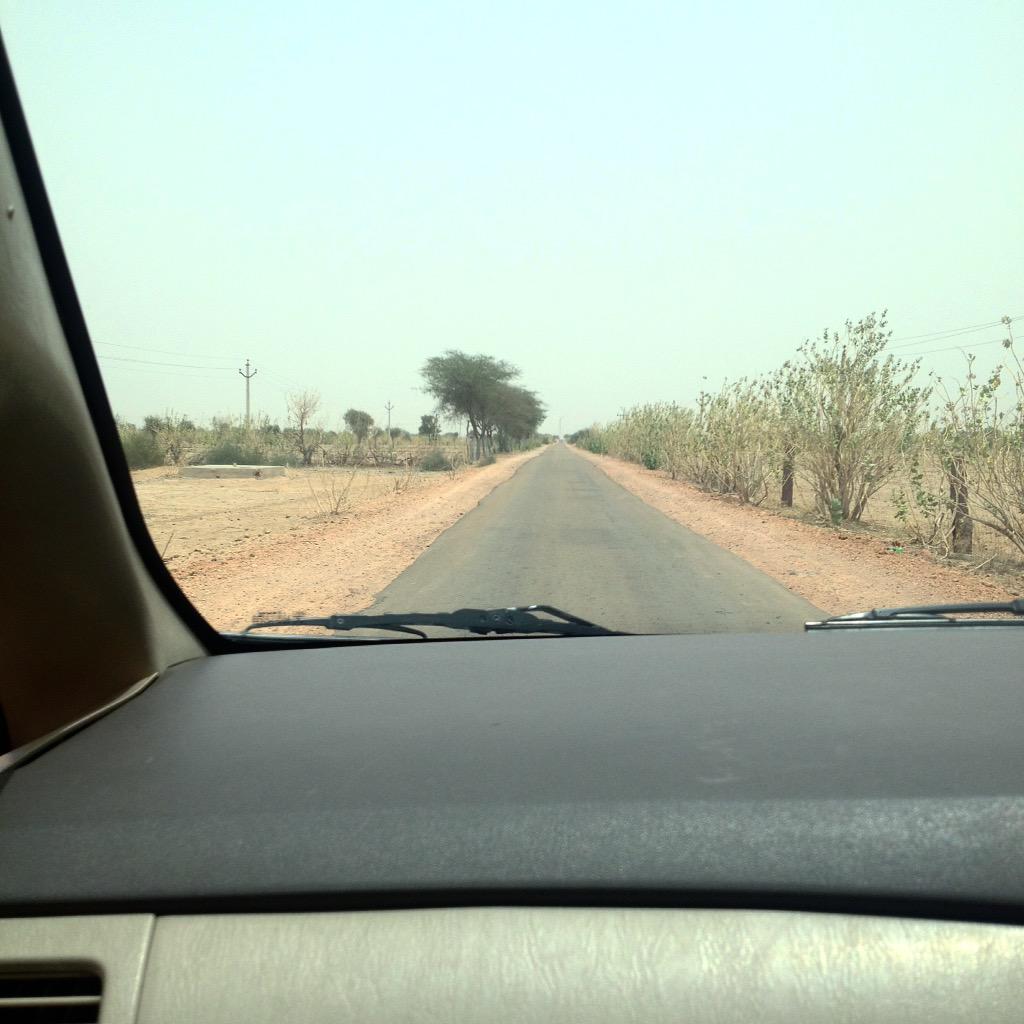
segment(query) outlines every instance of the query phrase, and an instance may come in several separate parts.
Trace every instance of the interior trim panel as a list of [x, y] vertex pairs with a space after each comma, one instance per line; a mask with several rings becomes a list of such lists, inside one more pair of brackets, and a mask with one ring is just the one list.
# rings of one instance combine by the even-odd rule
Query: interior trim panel
[[[490, 908], [310, 914], [170, 916], [153, 920], [145, 916], [0, 921], [0, 971], [10, 970], [12, 957], [88, 958], [100, 965], [105, 978], [101, 1020], [105, 1024], [179, 1024], [183, 1021], [235, 1024], [371, 1022], [375, 1024], [573, 1022], [577, 1024], [617, 1021], [702, 1024], [794, 1024], [835, 1020], [881, 1024], [940, 1024], [953, 1021], [1018, 1022], [1024, 989], [1024, 930], [1009, 926], [819, 914], [746, 911], [521, 908]], [[137, 1015], [134, 1010], [143, 962], [146, 968]]]
[[[0, 978], [30, 968], [48, 973], [83, 967], [96, 968], [102, 977], [100, 1024], [127, 1024], [135, 1020], [154, 922], [150, 914], [12, 919], [0, 920]], [[29, 1017], [27, 1013], [22, 1019], [59, 1019], [47, 1017]], [[18, 1019], [13, 1010], [6, 1010], [11, 1016], [3, 1019]]]

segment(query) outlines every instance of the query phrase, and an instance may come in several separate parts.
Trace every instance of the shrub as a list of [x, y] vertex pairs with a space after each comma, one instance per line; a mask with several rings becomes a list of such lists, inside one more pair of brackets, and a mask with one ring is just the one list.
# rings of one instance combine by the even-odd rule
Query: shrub
[[[943, 494], [930, 490], [926, 481], [926, 473], [919, 454], [915, 453], [909, 459], [902, 475], [909, 483], [909, 488], [901, 486], [893, 489], [890, 499], [893, 506], [895, 517], [909, 533], [914, 542], [924, 547], [938, 550], [944, 556], [948, 556], [954, 551], [953, 510], [950, 500]], [[928, 465], [932, 479], [941, 479], [941, 468], [933, 465]], [[929, 437], [926, 454], [930, 455], [939, 443], [935, 437]]]
[[860, 520], [868, 501], [892, 476], [917, 444], [930, 390], [912, 384], [919, 366], [882, 353], [891, 335], [883, 313], [881, 317], [871, 314], [855, 324], [847, 320], [844, 339], [836, 332], [826, 332], [820, 342], [804, 344], [797, 361], [785, 365], [774, 381], [785, 431], [799, 449], [801, 471], [812, 487], [819, 512], [831, 520], [835, 501], [842, 520]]
[[201, 461], [208, 464], [223, 465], [264, 465], [267, 461], [263, 451], [254, 446], [235, 439], [227, 438], [216, 443], [203, 454]]
[[333, 471], [317, 472], [313, 478], [307, 480], [316, 516], [326, 518], [338, 516], [349, 509], [351, 505], [349, 495], [358, 472], [358, 467], [349, 471], [342, 477]]
[[567, 436], [567, 440], [572, 444], [582, 448], [595, 454], [608, 454], [604, 430], [600, 426], [596, 425], [586, 428]]
[[148, 430], [140, 430], [131, 426], [124, 426], [119, 428], [123, 450], [130, 470], [136, 470], [165, 465], [165, 455], [156, 437]]
[[449, 471], [453, 468], [452, 463], [448, 456], [441, 449], [431, 449], [420, 459], [419, 468], [424, 471], [431, 472]]
[[[965, 501], [969, 493], [970, 519], [1000, 534], [1024, 554], [1024, 367], [1015, 353], [1011, 337], [1002, 342], [1007, 353], [1004, 363], [996, 367], [986, 379], [979, 379], [974, 369], [974, 357], [969, 355], [967, 381], [952, 393], [943, 387], [944, 401], [940, 416], [937, 447], [952, 488], [954, 477], [959, 477]], [[1000, 402], [1001, 389], [1009, 392], [1009, 402]]]
[[[196, 427], [188, 418], [177, 414], [169, 410], [162, 418], [147, 417], [149, 433], [154, 433], [163, 449], [165, 461], [170, 464], [179, 466], [185, 463], [189, 450], [194, 446], [196, 435]], [[154, 422], [160, 423], [156, 430], [152, 429]]]

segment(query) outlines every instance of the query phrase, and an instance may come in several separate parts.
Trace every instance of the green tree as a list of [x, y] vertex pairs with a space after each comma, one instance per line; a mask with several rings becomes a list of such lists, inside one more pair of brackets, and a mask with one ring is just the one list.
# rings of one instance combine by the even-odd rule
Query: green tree
[[427, 437], [433, 444], [437, 441], [440, 431], [440, 425], [437, 415], [422, 415], [418, 435]]
[[524, 441], [535, 434], [546, 414], [546, 408], [537, 397], [535, 392], [516, 386], [501, 384], [495, 390], [490, 422], [487, 427], [489, 437], [496, 436], [498, 451], [511, 451], [515, 443]]
[[436, 400], [439, 412], [452, 419], [464, 417], [468, 420], [471, 434], [478, 444], [493, 431], [495, 415], [502, 400], [501, 387], [519, 376], [519, 370], [507, 362], [485, 355], [471, 355], [455, 350], [448, 350], [443, 355], [430, 358], [423, 366], [424, 390]]
[[364, 443], [374, 425], [373, 417], [365, 411], [350, 408], [344, 415], [344, 421], [348, 428], [356, 438], [359, 443]]

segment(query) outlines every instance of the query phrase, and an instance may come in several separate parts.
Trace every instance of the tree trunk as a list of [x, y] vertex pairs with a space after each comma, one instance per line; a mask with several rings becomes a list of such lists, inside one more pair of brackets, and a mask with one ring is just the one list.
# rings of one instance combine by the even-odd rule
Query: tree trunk
[[955, 456], [948, 462], [947, 475], [949, 483], [949, 492], [952, 509], [952, 549], [954, 553], [971, 554], [973, 547], [973, 522], [970, 515], [965, 461], [962, 456]]
[[794, 491], [795, 452], [793, 446], [786, 444], [782, 464], [782, 475], [781, 504], [785, 507], [793, 508]]

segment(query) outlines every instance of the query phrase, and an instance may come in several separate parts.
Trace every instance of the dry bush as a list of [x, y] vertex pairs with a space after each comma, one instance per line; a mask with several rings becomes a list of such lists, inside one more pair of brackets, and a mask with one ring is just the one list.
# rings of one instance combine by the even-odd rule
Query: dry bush
[[701, 392], [693, 409], [670, 403], [650, 403], [625, 410], [607, 427], [596, 424], [569, 437], [572, 442], [592, 452], [616, 456], [689, 481], [705, 489], [736, 495], [740, 501], [761, 504], [783, 477], [783, 466], [795, 467], [798, 480], [811, 492], [817, 512], [835, 525], [861, 519], [871, 499], [890, 483], [894, 516], [919, 543], [945, 554], [970, 551], [973, 524], [985, 527], [1024, 554], [1024, 367], [1014, 352], [1010, 321], [1006, 318], [1008, 358], [983, 382], [974, 372], [971, 358], [966, 382], [951, 392], [941, 387], [943, 404], [935, 425], [924, 431], [933, 388], [916, 384], [918, 365], [884, 353], [891, 336], [884, 313], [846, 322], [844, 335], [827, 331], [819, 341], [802, 345], [796, 358], [767, 379], [741, 380], [714, 393]]
[[399, 494], [403, 493], [411, 488], [417, 478], [415, 468], [410, 461], [404, 467], [394, 479], [394, 493]]
[[461, 449], [454, 449], [449, 456], [449, 466], [447, 471], [450, 479], [454, 480], [467, 463], [466, 457]]
[[749, 381], [744, 379], [722, 388], [717, 395], [702, 393], [698, 399], [698, 410], [691, 434], [693, 453], [687, 476], [704, 488], [737, 495], [742, 503], [761, 504], [768, 496], [772, 481], [777, 477], [781, 463], [781, 441], [773, 391], [767, 383], [761, 380]]
[[673, 479], [683, 478], [705, 489], [735, 494], [742, 502], [760, 504], [767, 496], [781, 459], [773, 392], [764, 381], [740, 381], [723, 387], [717, 394], [700, 393], [695, 411], [672, 403], [647, 404], [623, 411], [616, 422], [603, 431], [595, 427], [587, 431], [586, 446], [641, 464], [650, 469], [665, 469]]
[[351, 507], [351, 491], [359, 469], [353, 469], [343, 475], [330, 470], [317, 472], [307, 481], [315, 509], [314, 516], [326, 519], [337, 516]]
[[[968, 356], [968, 372], [965, 382], [952, 391], [939, 382], [944, 399], [938, 426], [939, 449], [945, 466], [961, 466], [972, 520], [1000, 534], [1018, 550], [1024, 554], [1024, 369], [1013, 348], [1012, 337], [1003, 342], [1008, 355], [1004, 363], [996, 367], [986, 379], [980, 380], [974, 369], [974, 356]], [[1009, 401], [1001, 400], [1000, 395], [1009, 392]]]
[[321, 402], [320, 393], [307, 389], [286, 395], [286, 404], [289, 420], [288, 434], [295, 450], [300, 457], [304, 466], [310, 466], [316, 453], [321, 446], [323, 427], [320, 423], [313, 425], [313, 418], [319, 410]]
[[908, 533], [914, 542], [947, 557], [953, 552], [953, 509], [949, 497], [934, 488], [934, 480], [944, 478], [933, 445], [929, 444], [923, 451], [910, 454], [900, 475], [905, 479], [907, 485], [894, 487], [890, 497], [896, 519]]
[[813, 489], [819, 513], [834, 519], [859, 521], [869, 501], [894, 475], [909, 451], [914, 450], [930, 391], [913, 383], [919, 365], [882, 353], [891, 335], [883, 312], [881, 317], [871, 314], [855, 324], [847, 320], [845, 337], [827, 331], [820, 341], [801, 345], [797, 361], [786, 363], [772, 381], [778, 395], [782, 428], [797, 449], [799, 470]]
[[[147, 418], [153, 433], [164, 454], [165, 463], [176, 466], [184, 465], [196, 441], [196, 429], [193, 423], [186, 417], [169, 410], [161, 418], [153, 417]], [[159, 424], [153, 432], [152, 426]]]
[[692, 466], [695, 444], [695, 416], [693, 411], [673, 404], [666, 409], [664, 416], [664, 424], [661, 440], [661, 463], [673, 480], [689, 475]]

